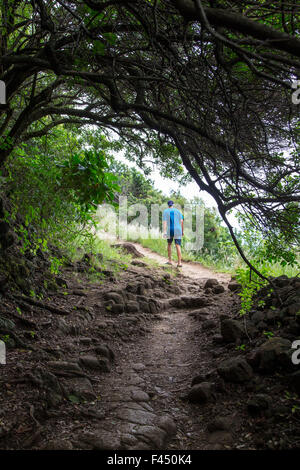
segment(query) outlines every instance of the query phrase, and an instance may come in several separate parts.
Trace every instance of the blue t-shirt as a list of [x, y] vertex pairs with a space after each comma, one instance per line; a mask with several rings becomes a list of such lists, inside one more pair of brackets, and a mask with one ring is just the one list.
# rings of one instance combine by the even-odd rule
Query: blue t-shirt
[[169, 208], [164, 210], [163, 215], [163, 221], [167, 221], [167, 235], [168, 239], [173, 237], [178, 239], [182, 237], [182, 233], [181, 220], [183, 220], [183, 216], [182, 214], [178, 209], [174, 208]]

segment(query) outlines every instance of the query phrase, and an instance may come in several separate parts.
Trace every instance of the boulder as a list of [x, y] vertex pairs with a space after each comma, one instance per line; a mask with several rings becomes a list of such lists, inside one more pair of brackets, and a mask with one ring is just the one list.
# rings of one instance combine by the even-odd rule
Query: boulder
[[77, 362], [59, 361], [48, 361], [47, 365], [55, 375], [76, 375], [76, 376], [81, 373], [82, 373], [82, 370]]
[[122, 303], [119, 304], [117, 303], [110, 305], [110, 309], [109, 307], [108, 310], [115, 314], [122, 314], [124, 311], [124, 304]]
[[253, 371], [251, 366], [244, 359], [240, 357], [234, 357], [236, 358], [231, 358], [224, 361], [218, 366], [217, 370], [220, 376], [226, 381], [236, 383], [241, 383], [246, 382], [252, 379], [253, 375]]
[[187, 308], [198, 308], [203, 307], [208, 305], [208, 301], [206, 297], [186, 296], [181, 296], [180, 298], [184, 303]]
[[290, 386], [294, 389], [296, 393], [300, 396], [300, 370], [288, 376], [288, 382]]
[[292, 350], [291, 349], [291, 343], [289, 340], [279, 337], [275, 337], [269, 339], [265, 342], [258, 348], [251, 352], [247, 357], [247, 361], [256, 369], [263, 372], [272, 372], [278, 370], [282, 368], [291, 368], [292, 364], [291, 357]]
[[223, 431], [229, 431], [231, 430], [234, 423], [233, 417], [229, 416], [223, 416], [225, 417], [219, 416], [210, 421], [207, 427], [208, 432]]
[[255, 311], [251, 316], [251, 320], [255, 325], [262, 321], [264, 321], [265, 317], [265, 315], [264, 313], [259, 311]]
[[284, 287], [290, 284], [290, 280], [287, 275], [282, 275], [278, 277], [273, 279], [273, 283], [278, 287]]
[[257, 395], [250, 399], [247, 404], [247, 409], [250, 415], [254, 416], [258, 416], [262, 414], [263, 412], [269, 408], [270, 402], [271, 401], [269, 396], [264, 394], [257, 394]]
[[202, 375], [200, 374], [196, 376], [192, 379], [191, 385], [192, 387], [197, 384], [204, 382], [205, 382], [205, 377]]
[[212, 288], [212, 292], [215, 294], [219, 294], [224, 292], [225, 290], [224, 286], [220, 285], [217, 285]]
[[216, 327], [217, 325], [217, 324], [214, 320], [210, 319], [206, 319], [208, 320], [203, 321], [202, 326], [202, 330], [208, 330]]
[[138, 312], [139, 310], [139, 303], [135, 301], [128, 301], [125, 306], [126, 311], [129, 312]]
[[109, 372], [110, 370], [109, 362], [108, 358], [104, 357], [100, 358], [94, 356], [88, 355], [80, 357], [80, 363], [85, 367], [92, 370], [97, 370], [103, 372]]
[[51, 451], [56, 450], [60, 451], [71, 450], [73, 449], [73, 446], [71, 442], [67, 440], [63, 439], [52, 439], [54, 440], [50, 440], [42, 446], [39, 447], [39, 450], [44, 450]]
[[115, 355], [111, 348], [108, 345], [104, 344], [102, 345], [97, 345], [95, 348], [95, 353], [98, 355], [103, 356], [110, 360], [112, 362], [114, 361], [115, 357]]
[[91, 383], [87, 378], [81, 377], [69, 379], [62, 379], [61, 382], [66, 398], [71, 401], [80, 400], [78, 401], [85, 400], [95, 400], [96, 396]]
[[121, 304], [123, 303], [123, 299], [122, 295], [116, 292], [108, 292], [104, 294], [104, 299], [107, 300], [112, 300], [113, 302], [117, 304]]
[[212, 288], [219, 284], [218, 280], [213, 278], [210, 278], [209, 280], [208, 278], [204, 285], [204, 289], [208, 288]]
[[228, 343], [235, 342], [239, 341], [245, 334], [244, 331], [243, 326], [239, 321], [230, 319], [225, 319], [221, 321], [221, 334], [223, 338], [224, 342]]
[[204, 382], [193, 385], [187, 396], [187, 399], [192, 403], [204, 403], [214, 401], [214, 397], [212, 389], [212, 384], [208, 382]]
[[242, 288], [242, 286], [238, 283], [234, 281], [233, 281], [228, 284], [228, 289], [233, 292], [240, 292]]

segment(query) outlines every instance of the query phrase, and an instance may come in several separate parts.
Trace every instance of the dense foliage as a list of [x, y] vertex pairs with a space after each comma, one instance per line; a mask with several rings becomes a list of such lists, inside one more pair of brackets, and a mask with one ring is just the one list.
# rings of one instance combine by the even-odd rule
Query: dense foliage
[[[299, 238], [299, 111], [293, 83], [300, 71], [299, 6], [295, 0], [289, 2], [181, 0], [132, 0], [120, 1], [84, 0], [77, 2], [66, 0], [1, 0], [1, 79], [6, 83], [7, 103], [0, 108], [0, 164], [12, 158], [25, 142], [30, 146], [40, 137], [50, 133], [63, 122], [69, 125], [95, 124], [118, 133], [127, 152], [143, 167], [149, 159], [157, 163], [163, 175], [182, 178], [184, 166], [200, 188], [212, 195], [236, 245], [243, 259], [257, 272], [246, 256], [228, 219], [228, 213], [233, 209], [240, 209], [253, 227], [263, 233], [267, 252], [281, 259], [283, 246], [296, 251]], [[77, 151], [69, 153], [65, 167], [67, 175], [91, 182], [75, 195], [86, 203], [94, 186], [93, 199], [102, 198], [114, 180], [103, 181], [105, 168], [94, 159], [93, 163], [102, 174], [101, 183], [90, 169], [80, 170], [80, 159], [91, 162], [92, 154], [78, 155]], [[96, 185], [104, 183], [102, 194]], [[284, 260], [290, 262], [285, 248]]]

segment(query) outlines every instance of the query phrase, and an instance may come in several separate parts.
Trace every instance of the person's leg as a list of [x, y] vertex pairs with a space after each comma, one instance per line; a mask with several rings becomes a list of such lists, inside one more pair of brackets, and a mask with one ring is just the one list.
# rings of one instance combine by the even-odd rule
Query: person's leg
[[176, 239], [175, 246], [176, 244], [177, 255], [178, 261], [178, 265], [181, 265], [181, 247], [179, 242], [181, 241], [177, 240]]
[[172, 239], [168, 239], [168, 257], [169, 263], [172, 263]]

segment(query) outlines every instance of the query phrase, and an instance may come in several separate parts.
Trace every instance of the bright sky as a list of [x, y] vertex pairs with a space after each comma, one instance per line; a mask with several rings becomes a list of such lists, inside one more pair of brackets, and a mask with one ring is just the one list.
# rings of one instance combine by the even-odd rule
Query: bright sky
[[[154, 168], [149, 176], [149, 177], [154, 183], [155, 188], [160, 190], [167, 196], [169, 196], [170, 192], [179, 190], [182, 195], [188, 199], [192, 199], [195, 195], [196, 196], [200, 197], [204, 202], [207, 207], [217, 207], [217, 206], [214, 200], [209, 194], [204, 191], [200, 191], [198, 185], [194, 182], [189, 183], [185, 186], [179, 185], [179, 183], [172, 181], [174, 180], [164, 178], [160, 175], [159, 170]], [[116, 158], [124, 163], [129, 166], [137, 168], [137, 170], [141, 171], [139, 167], [133, 162], [129, 161], [118, 152]], [[233, 214], [228, 215], [228, 219], [234, 228], [240, 228], [237, 220]]]

